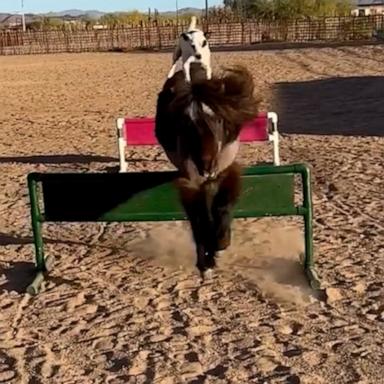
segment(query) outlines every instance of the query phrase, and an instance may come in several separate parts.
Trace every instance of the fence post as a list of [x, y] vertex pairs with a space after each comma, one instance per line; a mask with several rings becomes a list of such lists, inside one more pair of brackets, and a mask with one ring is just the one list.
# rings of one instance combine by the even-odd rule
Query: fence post
[[355, 40], [355, 21], [353, 17], [352, 22], [352, 40]]
[[158, 39], [158, 49], [161, 50], [162, 48], [162, 43], [161, 30], [158, 22], [156, 19], [155, 23], [156, 21], [156, 27]]

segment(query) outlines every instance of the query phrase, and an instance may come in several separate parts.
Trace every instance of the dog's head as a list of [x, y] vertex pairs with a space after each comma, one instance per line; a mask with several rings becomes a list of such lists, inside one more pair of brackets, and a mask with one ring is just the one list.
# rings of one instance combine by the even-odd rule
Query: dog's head
[[208, 41], [209, 33], [205, 33], [200, 30], [196, 29], [194, 30], [190, 30], [181, 34], [181, 40], [182, 48], [183, 52], [189, 56], [193, 56], [198, 60], [205, 61], [209, 60], [210, 50]]

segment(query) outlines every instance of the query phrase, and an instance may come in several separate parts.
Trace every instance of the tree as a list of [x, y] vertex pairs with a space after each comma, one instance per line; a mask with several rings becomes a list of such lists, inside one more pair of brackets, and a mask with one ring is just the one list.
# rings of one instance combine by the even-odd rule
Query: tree
[[119, 24], [119, 20], [116, 14], [110, 13], [103, 15], [100, 19], [100, 23], [109, 27], [115, 27]]
[[324, 16], [338, 16], [350, 14], [352, 7], [350, 0], [224, 0], [224, 5], [234, 11], [251, 17], [264, 18], [284, 19], [301, 18]]

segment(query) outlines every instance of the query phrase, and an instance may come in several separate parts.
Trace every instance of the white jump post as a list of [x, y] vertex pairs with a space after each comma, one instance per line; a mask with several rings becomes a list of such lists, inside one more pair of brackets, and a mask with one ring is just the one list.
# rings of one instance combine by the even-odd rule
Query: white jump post
[[277, 128], [278, 122], [278, 117], [277, 113], [273, 112], [268, 112], [267, 115], [269, 121], [270, 119], [272, 126], [272, 132], [269, 136], [270, 141], [274, 142], [273, 143], [273, 149], [274, 165], [279, 166], [280, 164], [279, 142], [279, 133]]
[[124, 137], [124, 131], [125, 119], [123, 118], [119, 118], [116, 120], [117, 136], [118, 140], [119, 158], [120, 164], [120, 168], [119, 173], [127, 172], [128, 168], [128, 165], [125, 157], [126, 141]]

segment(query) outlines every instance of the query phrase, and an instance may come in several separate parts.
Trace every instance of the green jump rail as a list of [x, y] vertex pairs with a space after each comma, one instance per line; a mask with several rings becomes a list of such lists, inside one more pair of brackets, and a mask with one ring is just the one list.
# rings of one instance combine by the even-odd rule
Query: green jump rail
[[[45, 257], [42, 227], [43, 222], [126, 222], [187, 220], [179, 199], [178, 192], [174, 185], [177, 171], [161, 172], [99, 173], [32, 173], [28, 175], [28, 183], [36, 263], [36, 276], [26, 291], [34, 296], [39, 292], [41, 284], [53, 265], [52, 257]], [[233, 211], [234, 218], [243, 218], [277, 216], [302, 216], [304, 220], [305, 253], [301, 258], [306, 276], [313, 289], [320, 289], [320, 282], [315, 271], [313, 251], [313, 217], [311, 183], [309, 167], [305, 163], [279, 166], [269, 165], [256, 166], [244, 169], [242, 176], [242, 192], [240, 198]], [[301, 175], [302, 195], [302, 204], [298, 206], [294, 203], [295, 174]]]

